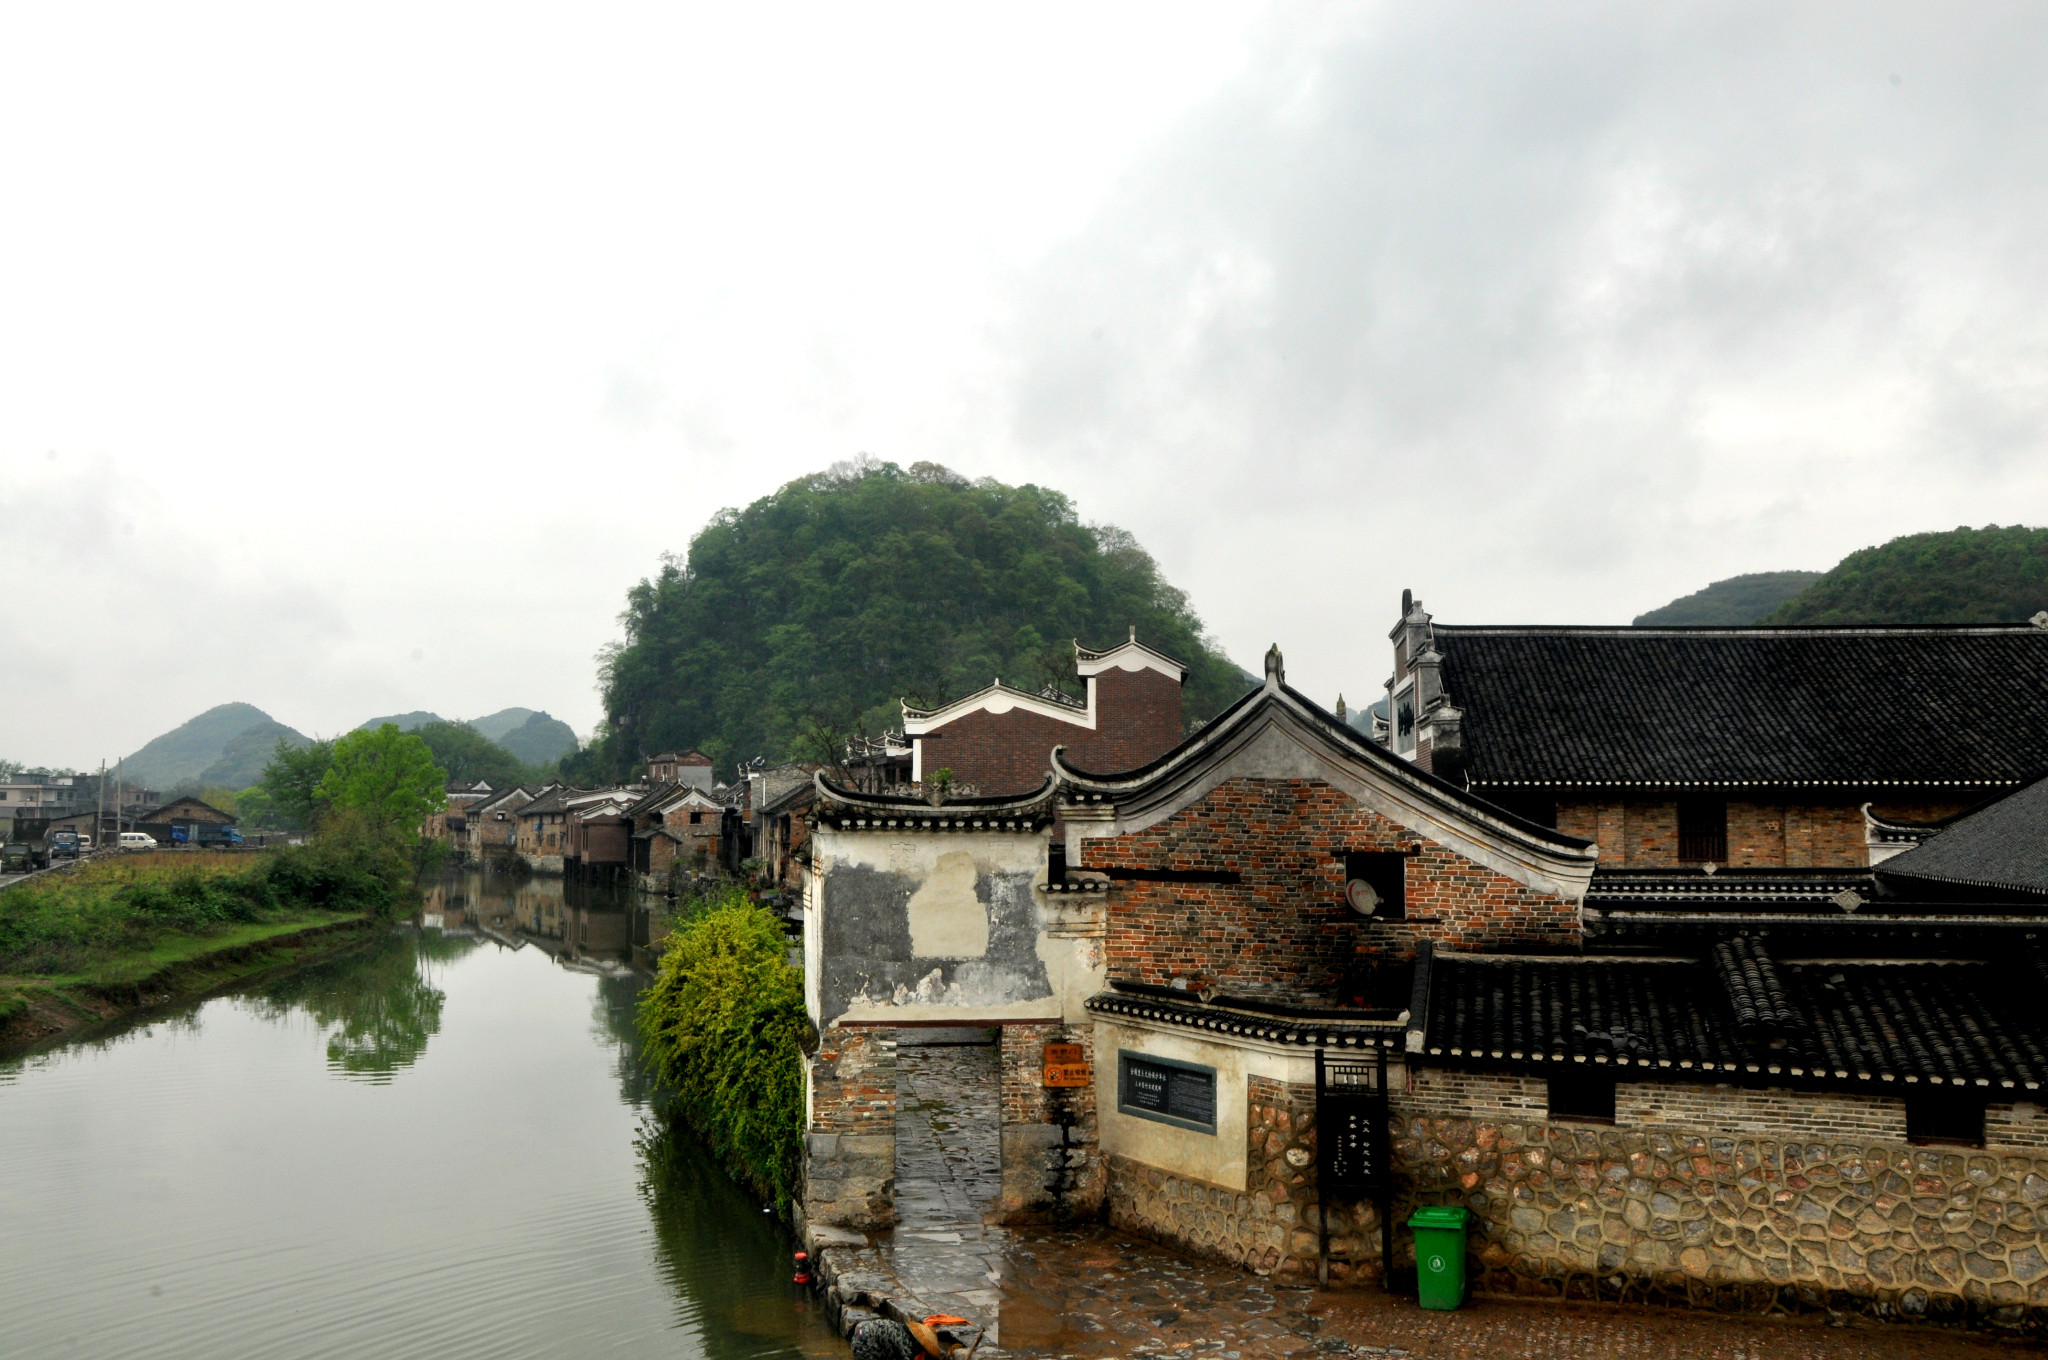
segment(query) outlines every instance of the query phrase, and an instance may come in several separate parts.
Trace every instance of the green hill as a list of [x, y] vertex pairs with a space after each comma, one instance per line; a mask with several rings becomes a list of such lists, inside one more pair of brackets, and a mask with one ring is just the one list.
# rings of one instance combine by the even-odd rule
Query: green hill
[[395, 725], [403, 731], [412, 731], [426, 724], [447, 721], [434, 712], [416, 710], [408, 713], [376, 717], [359, 724], [356, 730], [373, 730], [387, 723]]
[[2016, 623], [2048, 608], [2048, 529], [1992, 525], [1907, 536], [1850, 554], [1815, 583], [1762, 621], [1774, 624], [1973, 623]]
[[123, 761], [123, 775], [129, 784], [163, 791], [181, 785], [203, 784], [241, 789], [254, 782], [280, 736], [295, 745], [309, 745], [309, 739], [247, 703], [229, 703], [212, 708], [149, 742]]
[[281, 738], [291, 745], [301, 747], [311, 744], [309, 739], [286, 725], [269, 720], [253, 725], [229, 740], [222, 749], [220, 756], [192, 781], [203, 788], [245, 789], [259, 781], [267, 764], [273, 755], [277, 741]]
[[1823, 573], [1808, 571], [1781, 571], [1741, 575], [1710, 584], [1706, 588], [1636, 617], [1632, 626], [1736, 626], [1754, 624], [1822, 578]]
[[[578, 742], [574, 732], [567, 724], [542, 711], [529, 711], [529, 716], [517, 726], [494, 738], [497, 743], [518, 759], [529, 765], [540, 767], [552, 766], [557, 760], [577, 750]], [[482, 719], [472, 724], [478, 731], [490, 735]]]
[[519, 707], [510, 707], [486, 716], [469, 720], [468, 725], [491, 741], [502, 743], [507, 735], [527, 722], [535, 714], [535, 710]]
[[697, 747], [723, 767], [740, 758], [825, 754], [853, 730], [871, 733], [900, 726], [899, 698], [930, 706], [984, 686], [995, 678], [1032, 689], [1049, 682], [1074, 688], [1072, 639], [1103, 647], [1123, 640], [1134, 625], [1141, 640], [1189, 665], [1183, 715], [1190, 721], [1209, 718], [1244, 691], [1243, 673], [1208, 642], [1184, 594], [1163, 580], [1153, 559], [1122, 529], [1084, 524], [1066, 497], [1050, 489], [969, 480], [933, 463], [898, 466], [864, 460], [792, 482], [743, 510], [721, 510], [692, 540], [686, 557], [665, 556], [659, 573], [628, 592], [624, 640], [606, 653], [600, 674], [607, 718], [589, 749], [568, 766], [582, 777], [614, 774], [662, 748]]

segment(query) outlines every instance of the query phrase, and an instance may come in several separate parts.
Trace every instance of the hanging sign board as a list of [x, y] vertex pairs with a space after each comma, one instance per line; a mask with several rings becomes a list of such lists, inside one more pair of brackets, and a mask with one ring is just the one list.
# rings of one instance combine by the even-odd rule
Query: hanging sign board
[[1084, 1087], [1092, 1084], [1092, 1067], [1086, 1060], [1083, 1046], [1079, 1044], [1062, 1044], [1045, 1045], [1043, 1082], [1046, 1087]]

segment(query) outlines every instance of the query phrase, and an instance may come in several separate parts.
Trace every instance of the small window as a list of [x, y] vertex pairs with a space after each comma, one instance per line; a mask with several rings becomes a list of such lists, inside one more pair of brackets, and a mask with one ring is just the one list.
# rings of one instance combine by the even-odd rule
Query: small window
[[1613, 1124], [1615, 1117], [1615, 1079], [1605, 1073], [1575, 1071], [1550, 1077], [1548, 1081], [1548, 1113], [1552, 1120]]
[[1345, 903], [1358, 915], [1375, 920], [1397, 920], [1405, 918], [1405, 876], [1408, 856], [1400, 851], [1345, 852]]
[[701, 811], [692, 811], [689, 815], [689, 824], [694, 825], [701, 825], [703, 814]]
[[1216, 1069], [1170, 1059], [1119, 1052], [1119, 1112], [1213, 1135], [1216, 1131]]
[[1681, 798], [1677, 808], [1679, 859], [1682, 863], [1724, 863], [1727, 857], [1727, 811], [1725, 801], [1717, 798]]
[[1986, 1100], [1963, 1091], [1941, 1087], [1906, 1097], [1906, 1129], [1908, 1141], [1917, 1144], [1939, 1144], [1981, 1147], [1984, 1143]]

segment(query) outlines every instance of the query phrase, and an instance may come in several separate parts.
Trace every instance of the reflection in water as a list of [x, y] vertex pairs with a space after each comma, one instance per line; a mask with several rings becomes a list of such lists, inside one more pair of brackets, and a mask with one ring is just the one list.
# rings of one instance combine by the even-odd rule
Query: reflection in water
[[431, 931], [405, 930], [382, 938], [365, 948], [259, 986], [243, 998], [243, 1004], [264, 1018], [279, 1019], [298, 1009], [328, 1030], [326, 1049], [329, 1070], [347, 1078], [387, 1085], [396, 1073], [416, 1063], [440, 1027], [446, 996], [430, 979], [429, 965], [448, 962], [475, 948], [480, 941]]
[[762, 1278], [787, 1280], [791, 1271], [790, 1244], [776, 1220], [748, 1198], [693, 1139], [649, 1124], [638, 1142], [642, 1165], [641, 1191], [651, 1213], [662, 1272], [677, 1295], [679, 1324], [697, 1326], [705, 1355], [728, 1360], [772, 1354], [843, 1357], [847, 1350], [826, 1323], [814, 1300], [791, 1284], [779, 1290], [761, 1288]]
[[847, 1355], [813, 1300], [789, 1283], [791, 1242], [691, 1141], [659, 1134], [658, 1096], [641, 1072], [633, 1011], [643, 980], [625, 967], [630, 902], [565, 895], [559, 883], [451, 877], [430, 894], [419, 920], [323, 964], [0, 1068], [0, 1165], [34, 1170], [0, 1180], [0, 1357], [82, 1354], [109, 1360], [375, 1356], [382, 1360], [537, 1360], [598, 1354], [683, 1360], [793, 1360]]

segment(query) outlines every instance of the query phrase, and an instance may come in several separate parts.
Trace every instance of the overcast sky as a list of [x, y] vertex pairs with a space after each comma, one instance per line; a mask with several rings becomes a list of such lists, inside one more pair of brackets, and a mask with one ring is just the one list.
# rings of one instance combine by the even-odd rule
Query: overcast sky
[[0, 616], [0, 757], [84, 766], [115, 757], [214, 703], [246, 699], [305, 732], [334, 733], [382, 711], [545, 708], [587, 734], [599, 717], [592, 656], [615, 634], [624, 591], [715, 512], [857, 453], [1064, 489], [1085, 517], [1133, 530], [1241, 663], [1280, 642], [1292, 680], [1327, 702], [1377, 690], [1403, 586], [1450, 622], [1616, 622], [1736, 572], [1813, 567], [1906, 531], [2048, 519], [2048, 15], [2039, 5], [1197, 6], [374, 6], [11, 6], [0, 11], [0, 531], [11, 588]]

